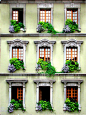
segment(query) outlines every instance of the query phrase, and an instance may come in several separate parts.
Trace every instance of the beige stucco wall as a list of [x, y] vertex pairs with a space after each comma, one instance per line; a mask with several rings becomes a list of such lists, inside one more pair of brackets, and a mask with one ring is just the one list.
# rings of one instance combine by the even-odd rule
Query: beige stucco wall
[[29, 43], [26, 48], [26, 57], [25, 55], [26, 61], [26, 71], [20, 70], [15, 71], [15, 73], [36, 73], [35, 69], [36, 65], [36, 44], [35, 46], [34, 41], [44, 39], [51, 40], [51, 41], [55, 40], [56, 42], [56, 44], [54, 44], [53, 53], [53, 66], [55, 66], [55, 67], [58, 72], [61, 71], [62, 68], [64, 64], [64, 58], [63, 45], [61, 43], [62, 40], [76, 39], [77, 40], [83, 40], [83, 44], [81, 46], [80, 57], [80, 61], [81, 71], [78, 73], [86, 73], [86, 68], [85, 70], [86, 62], [85, 58], [86, 56], [86, 51], [85, 53], [86, 45], [86, 41], [85, 37], [1, 37], [1, 63], [0, 72], [2, 73], [6, 72], [4, 73], [8, 73], [8, 70], [7, 70], [9, 63], [9, 44], [8, 46], [7, 41], [13, 40], [15, 39], [19, 39], [29, 41]]
[[[43, 76], [37, 77], [39, 76], [22, 76], [24, 77], [18, 76], [11, 76], [13, 77], [5, 76], [0, 76], [0, 86], [2, 86], [2, 88], [0, 88], [0, 114], [3, 115], [9, 115], [9, 112], [8, 114], [7, 109], [9, 101], [9, 86], [6, 82], [6, 79], [13, 78], [26, 78], [28, 79], [28, 83], [26, 85], [26, 89], [25, 100], [26, 110], [23, 114], [22, 110], [14, 110], [14, 112], [10, 115], [24, 115], [22, 114], [27, 115], [70, 115], [68, 114], [73, 115], [86, 115], [86, 89], [85, 91], [86, 87], [86, 77], [80, 76], [81, 77], [75, 76], [56, 76], [53, 78], [51, 76], [51, 78]], [[48, 111], [38, 112], [38, 114], [35, 110], [36, 102], [36, 84], [32, 81], [35, 79], [41, 79], [39, 78], [44, 79], [52, 79], [56, 80], [56, 81], [53, 85], [53, 106], [55, 111], [52, 114], [51, 112], [47, 110]], [[83, 81], [83, 83], [81, 85], [81, 93], [80, 91], [81, 100], [80, 98], [81, 104], [81, 112], [77, 112], [77, 111], [73, 113], [65, 112], [63, 111], [64, 97], [64, 87], [63, 89], [64, 85], [61, 82], [62, 79], [82, 79]]]
[[[37, 4], [26, 4], [26, 13], [25, 11], [26, 15], [26, 33], [38, 33], [36, 32], [37, 24], [37, 19], [38, 21], [37, 17], [38, 19], [37, 14]], [[54, 4], [53, 7], [53, 25], [56, 31], [57, 31], [61, 32], [64, 26], [64, 4]], [[1, 14], [0, 19], [1, 21], [0, 26], [1, 30], [0, 30], [1, 32], [0, 33], [9, 33], [10, 17], [10, 5], [8, 4], [0, 4], [0, 16]], [[85, 33], [86, 31], [86, 26], [84, 25], [86, 25], [85, 21], [86, 23], [86, 18], [85, 14], [86, 10], [86, 4], [81, 4], [80, 15], [80, 21], [81, 29], [81, 33]]]

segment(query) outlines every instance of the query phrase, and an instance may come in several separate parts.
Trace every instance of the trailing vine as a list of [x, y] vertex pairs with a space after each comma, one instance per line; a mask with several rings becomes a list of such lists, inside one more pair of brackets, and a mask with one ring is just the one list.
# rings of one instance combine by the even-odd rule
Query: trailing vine
[[74, 112], [76, 109], [78, 111], [79, 110], [78, 107], [79, 106], [78, 102], [77, 102], [72, 98], [69, 99], [68, 97], [65, 101], [66, 105], [66, 110], [70, 112]]
[[38, 105], [38, 111], [43, 111], [47, 109], [51, 111], [53, 111], [52, 107], [49, 101], [48, 102], [46, 101], [41, 100], [37, 103]]
[[47, 33], [53, 33], [51, 34], [62, 33], [72, 33], [76, 31], [80, 32], [78, 29], [78, 24], [75, 24], [77, 23], [71, 20], [72, 19], [67, 19], [65, 22], [65, 28], [62, 28], [64, 29], [60, 32], [56, 31], [52, 25], [51, 23], [40, 21], [38, 24], [37, 28], [37, 32], [41, 33], [42, 32], [46, 30], [47, 30]]

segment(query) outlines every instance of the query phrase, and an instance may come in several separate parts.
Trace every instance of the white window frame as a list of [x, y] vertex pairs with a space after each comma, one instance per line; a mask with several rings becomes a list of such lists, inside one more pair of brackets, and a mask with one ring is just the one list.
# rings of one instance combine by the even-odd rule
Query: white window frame
[[80, 4], [72, 3], [70, 4], [65, 4], [64, 9], [64, 14], [65, 12], [64, 16], [65, 16], [64, 22], [64, 26], [65, 26], [66, 16], [66, 12], [68, 8], [71, 9], [76, 9], [74, 8], [78, 9], [78, 28], [81, 32], [80, 19]]
[[26, 5], [24, 4], [20, 4], [16, 3], [18, 4], [10, 4], [10, 20], [12, 20], [12, 10], [13, 8], [17, 9], [22, 8], [23, 10], [23, 23], [25, 27], [26, 23]]
[[66, 111], [66, 102], [65, 104], [66, 97], [66, 93], [67, 85], [69, 87], [73, 86], [71, 87], [76, 87], [77, 85], [78, 89], [78, 100], [79, 108], [78, 106], [79, 111], [81, 111], [81, 107], [80, 98], [80, 84], [84, 81], [80, 79], [79, 80], [77, 79], [72, 80], [74, 79], [64, 79], [60, 81], [64, 84], [64, 103], [63, 110]]
[[25, 59], [26, 47], [29, 42], [30, 41], [23, 41], [20, 39], [16, 39], [12, 41], [7, 41], [7, 42], [9, 45], [9, 52], [10, 50], [9, 56], [11, 60], [12, 56], [12, 48], [15, 47], [23, 47], [23, 55], [24, 59], [23, 57], [24, 65], [25, 68]]
[[78, 58], [77, 62], [79, 63], [79, 68], [80, 66], [80, 47], [83, 42], [84, 41], [78, 41], [74, 39], [71, 39], [62, 41], [61, 42], [63, 45], [64, 58], [64, 65], [66, 61], [66, 48], [69, 47], [77, 47], [78, 49]]
[[[56, 42], [57, 41], [50, 41], [46, 39], [43, 39], [39, 41], [34, 41], [34, 44], [36, 44], [36, 50], [37, 54], [36, 63], [38, 62], [39, 58], [39, 48], [42, 47], [50, 47], [51, 51], [51, 61], [50, 59], [52, 66], [53, 64], [53, 47]], [[37, 68], [37, 63], [36, 66]]]
[[7, 79], [6, 81], [9, 85], [9, 102], [8, 107], [10, 105], [11, 99], [11, 89], [13, 85], [14, 87], [17, 86], [22, 86], [23, 88], [23, 106], [25, 110], [25, 90], [26, 86], [24, 85], [29, 81], [26, 79]]
[[40, 15], [39, 16], [40, 10], [41, 8], [46, 9], [51, 9], [51, 23], [53, 26], [53, 4], [48, 3], [44, 4], [46, 3], [42, 4], [38, 4], [37, 7], [37, 19], [38, 17], [37, 21], [37, 25], [39, 23], [39, 19]]
[[46, 79], [36, 79], [32, 81], [37, 84], [36, 89], [36, 110], [38, 110], [38, 104], [37, 104], [39, 101], [39, 87], [42, 86], [50, 86], [50, 102], [53, 109], [53, 83], [57, 82], [56, 81], [51, 79], [52, 80]]

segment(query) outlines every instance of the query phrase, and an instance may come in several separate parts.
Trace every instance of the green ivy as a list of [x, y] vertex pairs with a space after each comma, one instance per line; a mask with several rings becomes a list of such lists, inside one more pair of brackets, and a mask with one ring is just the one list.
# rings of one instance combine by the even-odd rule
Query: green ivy
[[55, 67], [51, 65], [51, 62], [47, 61], [49, 62], [43, 61], [44, 60], [39, 58], [38, 62], [36, 63], [39, 65], [40, 65], [42, 70], [46, 70], [46, 72], [45, 73], [49, 75], [47, 76], [52, 76], [53, 75], [54, 76], [56, 72], [55, 68], [53, 68]]
[[79, 31], [78, 28], [78, 24], [77, 24], [70, 19], [67, 19], [65, 23], [65, 27], [67, 24], [71, 30], [71, 34], [72, 33], [76, 31], [74, 30]]
[[18, 70], [21, 68], [24, 70], [25, 69], [24, 66], [24, 62], [23, 61], [18, 59], [19, 58], [13, 58], [9, 60], [11, 65], [13, 64], [17, 71]]
[[49, 101], [48, 102], [46, 101], [41, 100], [36, 104], [41, 105], [42, 110], [50, 109], [48, 110], [53, 111], [52, 107]]
[[78, 107], [79, 106], [78, 101], [77, 103], [74, 99], [70, 98], [72, 99], [67, 98], [65, 101], [67, 107], [68, 105], [69, 109], [68, 111], [70, 112], [74, 112], [76, 109], [78, 111], [79, 110]]
[[21, 31], [20, 30], [20, 28], [24, 28], [25, 27], [23, 23], [19, 22], [18, 22], [15, 20], [11, 20], [11, 25], [15, 26], [14, 27], [14, 31], [17, 32]]
[[45, 31], [47, 29], [48, 30], [47, 33], [52, 33], [53, 34], [60, 33], [55, 30], [54, 29], [54, 28], [51, 23], [45, 22], [40, 21], [38, 24], [42, 25], [42, 26], [44, 29]]
[[64, 64], [68, 65], [69, 68], [69, 72], [73, 72], [75, 70], [79, 71], [80, 69], [79, 70], [79, 66], [78, 62], [77, 62], [73, 60], [66, 60], [66, 63]]

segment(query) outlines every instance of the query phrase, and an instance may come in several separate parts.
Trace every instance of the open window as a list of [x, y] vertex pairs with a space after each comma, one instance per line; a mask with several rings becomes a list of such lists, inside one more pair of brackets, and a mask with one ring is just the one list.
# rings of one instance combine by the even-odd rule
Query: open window
[[45, 101], [49, 101], [51, 103], [52, 109], [53, 107], [53, 83], [55, 83], [55, 80], [47, 79], [37, 79], [32, 81], [35, 81], [33, 82], [37, 84], [36, 89], [36, 110], [38, 110], [38, 104], [37, 103], [41, 100]]
[[81, 88], [80, 84], [84, 81], [80, 79], [79, 80], [77, 79], [72, 80], [74, 79], [64, 79], [60, 81], [64, 84], [64, 103], [63, 110], [66, 111], [66, 103], [65, 102], [66, 98], [70, 98], [68, 99], [74, 98], [72, 99], [76, 100], [77, 103], [78, 101], [79, 107], [78, 105], [79, 112], [81, 109], [80, 96]]
[[23, 100], [23, 87], [19, 86], [12, 86], [11, 91], [12, 96], [11, 99], [20, 100], [24, 101]]
[[50, 103], [50, 86], [40, 86], [39, 89], [39, 102], [41, 100], [45, 101], [49, 101]]
[[12, 19], [22, 23], [23, 23], [25, 27], [26, 23], [26, 5], [24, 4], [19, 4], [21, 3], [17, 4], [10, 4], [10, 20], [12, 20]]
[[23, 106], [25, 109], [25, 93], [26, 85], [25, 84], [29, 81], [26, 79], [7, 79], [6, 81], [9, 85], [9, 104], [10, 106], [11, 99], [15, 99], [16, 101], [21, 100], [23, 101]]
[[19, 8], [21, 9], [12, 9], [12, 19], [17, 21], [23, 23], [23, 9]]

